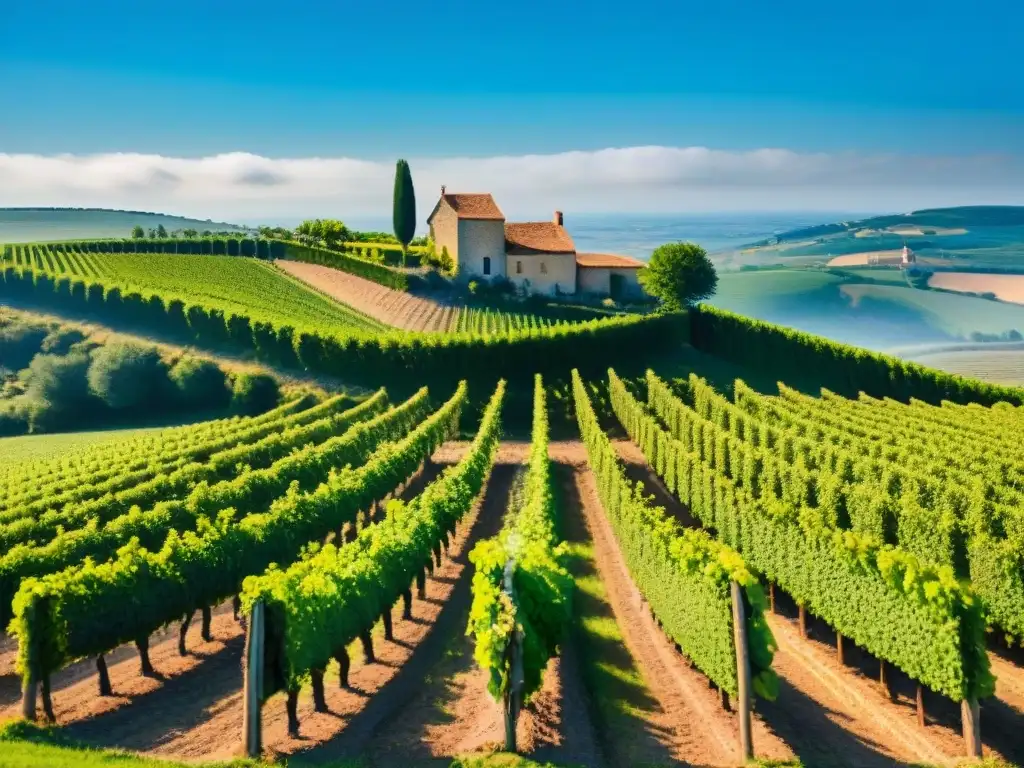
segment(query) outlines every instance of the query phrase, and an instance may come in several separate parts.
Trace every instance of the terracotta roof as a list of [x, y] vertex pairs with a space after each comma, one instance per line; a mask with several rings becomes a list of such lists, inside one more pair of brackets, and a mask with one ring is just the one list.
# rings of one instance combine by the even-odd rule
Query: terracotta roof
[[491, 194], [487, 193], [449, 193], [442, 196], [445, 201], [452, 207], [458, 217], [463, 219], [486, 220], [504, 220], [504, 215], [495, 202]]
[[627, 256], [613, 254], [593, 253], [576, 253], [576, 262], [579, 267], [631, 268], [641, 268], [646, 266], [645, 263], [637, 259]]
[[539, 222], [505, 223], [506, 253], [517, 253], [542, 252], [549, 253], [575, 253], [575, 247], [574, 242], [564, 227], [551, 221]]

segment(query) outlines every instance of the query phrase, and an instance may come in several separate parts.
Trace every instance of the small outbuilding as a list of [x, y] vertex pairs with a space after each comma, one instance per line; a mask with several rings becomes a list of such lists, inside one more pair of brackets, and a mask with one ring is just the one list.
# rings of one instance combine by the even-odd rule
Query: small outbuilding
[[638, 271], [646, 265], [638, 259], [622, 255], [599, 253], [576, 253], [577, 277], [577, 293], [608, 296], [615, 300], [642, 298], [643, 292], [638, 280]]

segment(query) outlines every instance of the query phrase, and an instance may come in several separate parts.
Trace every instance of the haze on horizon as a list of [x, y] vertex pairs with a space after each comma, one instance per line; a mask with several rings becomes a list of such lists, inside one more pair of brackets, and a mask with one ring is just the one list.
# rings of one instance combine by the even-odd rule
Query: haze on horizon
[[964, 204], [1024, 204], [1024, 94], [1014, 30], [1024, 27], [1024, 10], [1008, 3], [966, 15], [952, 3], [909, 0], [896, 7], [874, 0], [826, 5], [794, 0], [782, 8], [746, 3], [710, 7], [639, 0], [627, 12], [609, 3], [552, 5], [528, 0], [512, 8], [457, 1], [435, 8], [400, 2], [340, 6], [319, 1], [292, 4], [285, 15], [271, 2], [175, 3], [173, 15], [159, 3], [129, 11], [117, 0], [98, 0], [86, 8], [71, 0], [16, 1], [3, 22], [20, 33], [9, 36], [0, 60], [0, 101], [11, 118], [0, 121], [0, 206], [62, 206], [140, 209], [243, 222], [290, 220], [307, 216], [376, 217], [389, 210], [394, 159], [409, 159], [424, 216], [443, 183], [451, 190], [492, 192], [507, 216], [548, 216], [554, 207], [573, 213], [687, 213], [745, 211], [895, 211]]

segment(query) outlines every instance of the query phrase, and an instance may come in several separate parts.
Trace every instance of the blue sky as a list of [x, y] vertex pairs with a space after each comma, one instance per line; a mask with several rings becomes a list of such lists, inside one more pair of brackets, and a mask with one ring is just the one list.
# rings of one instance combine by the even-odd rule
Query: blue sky
[[171, 157], [204, 157], [239, 151], [266, 158], [339, 157], [392, 163], [395, 157], [438, 158], [589, 152], [614, 147], [700, 147], [742, 153], [770, 147], [805, 153], [917, 156], [1024, 155], [1024, 64], [1019, 47], [1024, 11], [1017, 3], [832, 2], [533, 2], [264, 2], [8, 0], [0, 20], [1, 153], [41, 155], [131, 152]]

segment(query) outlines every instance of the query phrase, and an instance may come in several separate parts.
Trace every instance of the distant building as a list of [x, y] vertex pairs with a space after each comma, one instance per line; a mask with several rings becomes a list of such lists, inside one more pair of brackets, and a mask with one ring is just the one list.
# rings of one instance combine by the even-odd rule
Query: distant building
[[506, 278], [519, 288], [541, 294], [592, 294], [626, 298], [642, 294], [638, 279], [638, 270], [646, 265], [637, 259], [622, 255], [578, 253], [571, 237], [564, 226], [562, 212], [555, 211], [551, 221], [508, 223], [490, 194], [450, 193], [442, 185], [440, 197], [427, 221], [438, 254], [444, 247], [457, 265], [461, 278]]
[[907, 268], [915, 264], [916, 264], [916, 254], [905, 244], [903, 247], [901, 254], [901, 260], [900, 264], [901, 268]]

